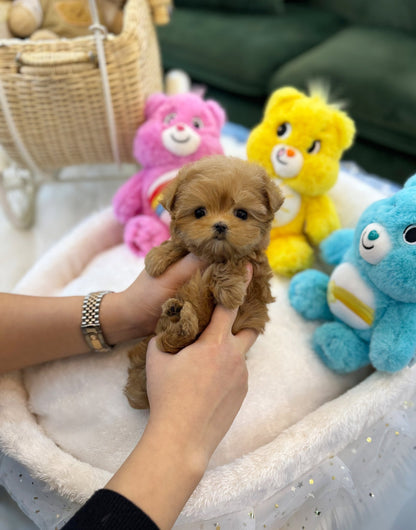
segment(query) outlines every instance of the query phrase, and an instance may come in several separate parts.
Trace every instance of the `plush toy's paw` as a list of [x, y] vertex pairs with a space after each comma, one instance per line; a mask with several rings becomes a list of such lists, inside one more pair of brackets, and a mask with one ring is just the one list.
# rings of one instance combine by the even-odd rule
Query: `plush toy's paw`
[[348, 229], [340, 229], [335, 231], [320, 244], [320, 250], [323, 260], [327, 263], [333, 265], [337, 265], [341, 263], [346, 252], [351, 246], [353, 242], [354, 230], [346, 228]]
[[416, 350], [415, 345], [411, 343], [401, 344], [397, 341], [390, 342], [387, 340], [383, 343], [372, 341], [370, 347], [370, 359], [371, 363], [377, 370], [392, 373], [399, 371], [409, 365], [416, 355]]
[[326, 366], [338, 373], [346, 373], [354, 371], [369, 364], [369, 347], [368, 343], [359, 338], [352, 329], [339, 322], [331, 322], [324, 324], [316, 329], [313, 338], [313, 345], [315, 350]]
[[271, 241], [266, 252], [271, 268], [276, 274], [286, 276], [291, 276], [300, 271], [311, 267], [314, 255], [312, 249], [303, 236], [289, 236], [287, 237], [280, 237]]
[[329, 308], [327, 301], [327, 289], [329, 278], [325, 273], [311, 269], [299, 273], [292, 278], [289, 288], [289, 300], [293, 308], [305, 318], [311, 320], [323, 319], [326, 320], [333, 320], [333, 316]]
[[133, 218], [126, 224], [124, 234], [124, 240], [133, 253], [139, 256], [143, 256], [147, 254], [149, 250], [161, 244], [161, 243], [169, 238], [169, 231], [168, 227], [156, 218], [149, 215], [140, 215]]
[[157, 329], [157, 346], [163, 351], [170, 353], [176, 353], [181, 349], [193, 342], [199, 333], [199, 324], [197, 315], [195, 310], [190, 302], [183, 302], [175, 298], [171, 298], [166, 301], [162, 307], [162, 314], [158, 322]]

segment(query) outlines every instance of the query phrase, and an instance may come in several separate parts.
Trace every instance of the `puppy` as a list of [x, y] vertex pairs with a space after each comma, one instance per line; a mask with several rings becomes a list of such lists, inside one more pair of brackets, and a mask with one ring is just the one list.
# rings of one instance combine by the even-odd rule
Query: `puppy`
[[[192, 253], [202, 259], [206, 266], [203, 271], [199, 271], [171, 298], [165, 302], [156, 328], [157, 344], [162, 351], [176, 353], [196, 339], [209, 323], [215, 305], [219, 304], [231, 309], [240, 307], [232, 330], [234, 334], [244, 328], [251, 328], [262, 333], [268, 318], [267, 304], [273, 301], [269, 283], [272, 273], [264, 251], [268, 247], [271, 224], [277, 211], [283, 203], [283, 195], [261, 166], [237, 158], [215, 155], [184, 166], [164, 192], [162, 203], [171, 216], [171, 239], [152, 249], [145, 258], [145, 268], [151, 276], [158, 277], [171, 265], [187, 254]], [[146, 391], [145, 360], [148, 342], [153, 335], [142, 340], [129, 353], [130, 364], [125, 392], [131, 406], [140, 409], [149, 407]], [[246, 292], [247, 263], [252, 263], [253, 275]]]

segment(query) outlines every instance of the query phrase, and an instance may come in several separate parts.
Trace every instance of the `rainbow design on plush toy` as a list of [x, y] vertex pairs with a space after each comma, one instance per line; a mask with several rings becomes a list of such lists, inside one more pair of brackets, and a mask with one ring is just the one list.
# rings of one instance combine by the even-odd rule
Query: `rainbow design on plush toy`
[[261, 123], [251, 131], [247, 144], [248, 159], [260, 163], [281, 188], [285, 196], [285, 202], [276, 216], [271, 234], [271, 240], [267, 253], [272, 269], [278, 274], [289, 276], [312, 265], [315, 247], [334, 230], [340, 227], [338, 216], [333, 202], [326, 194], [336, 182], [339, 170], [339, 162], [345, 149], [351, 146], [355, 132], [354, 122], [337, 105], [328, 103], [328, 96], [321, 87], [316, 86], [311, 89], [309, 96], [291, 87], [285, 87], [275, 91], [268, 100]]
[[172, 170], [158, 178], [149, 188], [148, 193], [148, 201], [156, 216], [160, 218], [162, 222], [169, 226], [170, 223], [170, 215], [165, 208], [161, 205], [160, 201], [164, 190], [169, 183], [175, 178], [177, 174], [177, 170]]

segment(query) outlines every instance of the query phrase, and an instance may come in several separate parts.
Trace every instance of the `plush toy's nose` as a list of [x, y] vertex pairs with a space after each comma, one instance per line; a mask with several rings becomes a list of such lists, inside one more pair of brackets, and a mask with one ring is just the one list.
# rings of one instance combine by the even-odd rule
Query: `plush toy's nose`
[[293, 149], [289, 148], [286, 151], [286, 153], [288, 157], [292, 157], [295, 156], [295, 151]]
[[218, 222], [213, 225], [213, 229], [214, 229], [216, 233], [220, 234], [224, 234], [228, 229], [228, 228], [226, 224], [222, 222]]
[[185, 128], [183, 124], [178, 124], [177, 123], [176, 128], [178, 131], [183, 131]]

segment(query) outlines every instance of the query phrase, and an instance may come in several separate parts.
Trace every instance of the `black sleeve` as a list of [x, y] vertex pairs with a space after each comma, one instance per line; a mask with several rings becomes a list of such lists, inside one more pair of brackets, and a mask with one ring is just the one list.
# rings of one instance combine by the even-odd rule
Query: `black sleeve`
[[76, 514], [62, 528], [62, 530], [132, 530], [159, 530], [157, 525], [139, 508], [130, 501], [121, 495], [110, 490], [103, 489], [96, 492]]

